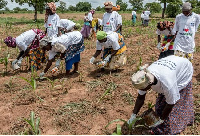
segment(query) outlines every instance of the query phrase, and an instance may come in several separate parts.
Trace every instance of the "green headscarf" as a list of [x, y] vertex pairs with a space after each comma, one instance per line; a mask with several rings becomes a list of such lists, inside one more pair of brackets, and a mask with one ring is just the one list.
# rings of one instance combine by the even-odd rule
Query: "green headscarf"
[[97, 34], [97, 40], [102, 40], [106, 38], [107, 37], [107, 33], [103, 31], [98, 31]]

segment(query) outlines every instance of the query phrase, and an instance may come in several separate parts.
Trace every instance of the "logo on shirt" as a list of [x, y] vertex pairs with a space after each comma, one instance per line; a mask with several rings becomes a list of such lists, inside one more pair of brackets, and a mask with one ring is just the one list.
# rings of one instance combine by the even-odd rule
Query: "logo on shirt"
[[111, 23], [108, 22], [105, 24], [109, 25]]
[[195, 23], [191, 23], [191, 26], [195, 26]]
[[113, 19], [115, 18], [111, 18], [111, 21], [115, 20]]
[[188, 32], [190, 30], [188, 29], [183, 29], [183, 31]]

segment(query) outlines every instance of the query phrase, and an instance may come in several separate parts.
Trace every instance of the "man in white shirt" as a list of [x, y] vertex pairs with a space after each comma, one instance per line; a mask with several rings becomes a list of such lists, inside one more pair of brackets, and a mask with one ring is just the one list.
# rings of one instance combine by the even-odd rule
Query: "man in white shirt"
[[105, 9], [106, 13], [104, 13], [102, 23], [103, 27], [103, 31], [107, 32], [111, 31], [118, 32], [116, 31], [120, 30], [121, 25], [120, 22], [123, 22], [119, 20], [122, 18], [120, 18], [118, 13], [116, 11], [112, 11], [113, 4], [111, 3], [113, 2], [105, 2], [104, 5], [105, 5]]
[[151, 13], [149, 13], [151, 12], [147, 10], [145, 11], [144, 12], [144, 18], [143, 16], [144, 20], [144, 26], [148, 26], [149, 21], [149, 17]]
[[182, 7], [182, 13], [176, 16], [174, 29], [173, 30], [176, 34], [175, 33], [176, 39], [175, 37], [174, 45], [175, 55], [182, 56], [187, 58], [190, 60], [194, 59], [193, 58], [193, 54], [195, 46], [195, 42], [194, 40], [195, 36], [195, 32], [196, 32], [200, 23], [200, 16], [197, 14], [191, 11], [192, 9], [191, 5], [189, 2], [185, 2]]
[[194, 118], [194, 114], [193, 110], [194, 110], [193, 104], [192, 89], [191, 83], [193, 72], [193, 68], [192, 64], [188, 59], [172, 55], [171, 55], [157, 61], [153, 63], [148, 67], [148, 65], [143, 66], [140, 71], [132, 75], [132, 81], [133, 85], [138, 91], [138, 95], [133, 112], [130, 119], [128, 121], [129, 125], [136, 117], [136, 115], [140, 110], [144, 103], [146, 92], [151, 88], [159, 94], [156, 103], [156, 112], [160, 119], [160, 120], [151, 126], [153, 134], [161, 135], [166, 134], [172, 135], [177, 134], [184, 130], [184, 129], [188, 124], [192, 123]]
[[56, 13], [56, 8], [54, 3], [52, 1], [51, 3], [47, 3], [46, 11], [46, 15], [47, 17], [45, 19], [45, 27], [46, 29], [45, 34], [46, 34], [50, 37], [56, 37], [61, 35], [60, 29], [59, 25], [60, 27], [60, 19], [58, 15]]
[[141, 14], [141, 16], [142, 26], [144, 26], [144, 10]]

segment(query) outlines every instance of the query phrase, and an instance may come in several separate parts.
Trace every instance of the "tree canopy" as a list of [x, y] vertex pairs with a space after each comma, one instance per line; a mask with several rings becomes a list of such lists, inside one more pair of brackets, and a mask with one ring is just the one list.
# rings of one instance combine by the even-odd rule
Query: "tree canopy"
[[129, 0], [129, 2], [133, 7], [133, 9], [141, 10], [143, 7], [143, 0]]
[[7, 1], [1, 0], [0, 1], [0, 9], [5, 8], [7, 4]]
[[[51, 2], [52, 2], [52, 0], [11, 0], [12, 2], [15, 1], [17, 3], [19, 3], [19, 5], [24, 5], [22, 4], [26, 3], [30, 6], [28, 7], [33, 7], [35, 11], [34, 19], [36, 22], [37, 18], [37, 11], [43, 10], [45, 6], [46, 3]], [[55, 2], [60, 1], [58, 0], [53, 0], [54, 3]]]
[[116, 3], [116, 5], [120, 5], [120, 10], [125, 11], [126, 11], [126, 10], [128, 6], [128, 4], [127, 3], [122, 1], [123, 0], [117, 0]]
[[87, 11], [91, 10], [91, 6], [92, 8], [91, 3], [87, 2], [78, 2], [76, 5], [76, 11]]

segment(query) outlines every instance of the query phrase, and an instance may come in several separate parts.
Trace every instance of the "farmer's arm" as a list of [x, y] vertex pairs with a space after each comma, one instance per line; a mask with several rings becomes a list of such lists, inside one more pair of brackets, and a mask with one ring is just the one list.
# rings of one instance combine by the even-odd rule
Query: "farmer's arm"
[[115, 31], [116, 32], [120, 29], [121, 25], [122, 24], [118, 24], [118, 25]]
[[133, 112], [135, 114], [137, 114], [140, 110], [144, 103], [145, 98], [146, 94], [142, 95], [138, 94], [135, 105]]
[[100, 55], [101, 51], [102, 50], [96, 50], [95, 54], [92, 56], [95, 58]]
[[51, 66], [54, 59], [54, 58], [50, 60], [48, 60], [48, 62], [45, 69], [44, 68], [44, 73], [46, 73]]

